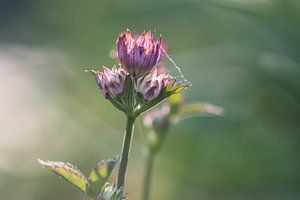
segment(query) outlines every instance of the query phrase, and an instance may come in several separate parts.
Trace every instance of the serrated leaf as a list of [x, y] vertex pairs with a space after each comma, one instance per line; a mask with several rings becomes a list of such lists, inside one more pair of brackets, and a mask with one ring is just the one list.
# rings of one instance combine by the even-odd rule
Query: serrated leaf
[[46, 161], [39, 159], [38, 158], [38, 162], [43, 166], [49, 169], [53, 172], [59, 176], [63, 178], [75, 186], [79, 189], [86, 194], [89, 194], [90, 188], [89, 183], [85, 176], [77, 168], [69, 163], [59, 162], [50, 161]]
[[117, 158], [106, 160], [100, 161], [91, 171], [89, 175], [88, 179], [91, 185], [91, 190], [92, 196], [97, 196], [100, 192], [102, 188], [106, 182], [110, 175], [113, 169], [117, 163], [119, 159], [119, 157], [115, 157]]

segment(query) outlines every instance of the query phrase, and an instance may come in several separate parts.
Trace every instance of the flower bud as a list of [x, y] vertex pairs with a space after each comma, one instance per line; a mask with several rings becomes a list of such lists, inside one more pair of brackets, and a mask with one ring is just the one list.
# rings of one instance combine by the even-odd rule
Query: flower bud
[[105, 67], [104, 68], [103, 72], [95, 71], [93, 70], [91, 71], [94, 76], [96, 80], [96, 82], [100, 90], [105, 97], [106, 98], [110, 100], [113, 99], [119, 94], [123, 91], [126, 75], [126, 71], [121, 68], [118, 69], [114, 66], [111, 70]]
[[162, 42], [161, 37], [156, 41], [150, 32], [143, 32], [140, 36], [132, 35], [130, 31], [128, 30], [122, 33], [121, 33], [116, 43], [117, 50], [117, 56], [123, 68], [130, 74], [135, 77], [140, 77], [150, 72], [153, 67], [160, 61], [160, 57], [162, 49]]
[[147, 134], [146, 139], [148, 147], [151, 153], [155, 153], [159, 151], [159, 150], [162, 146], [166, 136], [169, 130], [171, 125], [170, 114], [170, 105], [168, 104], [163, 104], [162, 108], [157, 108], [150, 111], [146, 114], [143, 120], [145, 127], [150, 127], [154, 130]]
[[98, 197], [98, 200], [122, 200], [124, 199], [122, 195], [122, 189], [118, 189], [115, 185], [107, 183], [106, 183], [102, 189], [102, 190]]
[[142, 94], [143, 98], [148, 101], [150, 101], [156, 98], [166, 86], [170, 83], [169, 79], [170, 77], [168, 73], [158, 74], [157, 69], [155, 66], [150, 72], [150, 73], [145, 76], [138, 79], [136, 84], [135, 87], [136, 91]]
[[148, 112], [144, 117], [143, 122], [146, 127], [151, 127], [155, 130], [153, 131], [164, 134], [169, 131], [170, 125], [170, 121], [169, 117], [170, 113], [170, 105], [168, 104], [163, 104], [161, 108], [154, 109]]

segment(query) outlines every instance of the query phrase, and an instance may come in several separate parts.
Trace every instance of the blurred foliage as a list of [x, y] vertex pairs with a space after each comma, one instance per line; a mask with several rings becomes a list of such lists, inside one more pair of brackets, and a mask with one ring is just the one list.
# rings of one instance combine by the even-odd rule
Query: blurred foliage
[[[87, 1], [49, 0], [0, 0], [0, 78], [1, 82], [0, 107], [0, 195], [2, 199], [43, 200], [85, 199], [82, 194], [44, 171], [36, 162], [36, 158], [48, 158], [52, 160], [65, 160], [75, 164], [86, 173], [95, 162], [119, 153], [121, 146], [124, 123], [123, 115], [101, 96], [93, 79], [84, 70], [114, 65], [116, 61], [108, 56], [119, 33], [128, 27], [134, 32], [153, 29], [162, 34], [170, 53], [192, 85], [185, 94], [186, 102], [203, 101], [222, 106], [225, 110], [224, 117], [196, 118], [184, 121], [173, 128], [156, 163], [152, 198], [161, 200], [174, 199], [223, 199], [238, 200], [299, 199], [300, 169], [299, 151], [300, 147], [299, 127], [300, 107], [300, 2], [296, 0], [161, 0], [142, 1], [92, 0]], [[140, 199], [143, 164], [142, 145], [143, 131], [137, 123], [128, 172], [127, 194], [129, 200]]]

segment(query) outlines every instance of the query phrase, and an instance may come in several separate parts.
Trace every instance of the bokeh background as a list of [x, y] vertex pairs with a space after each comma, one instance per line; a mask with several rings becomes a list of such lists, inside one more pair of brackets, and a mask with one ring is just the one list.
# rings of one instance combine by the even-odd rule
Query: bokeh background
[[[153, 0], [149, 1], [127, 0], [56, 0], [0, 0], [0, 192], [0, 198], [8, 200], [47, 200], [86, 199], [80, 192], [38, 165], [36, 158], [68, 161], [77, 165], [85, 174], [99, 160], [109, 158], [120, 152], [125, 119], [99, 92], [92, 77], [83, 69], [96, 69], [104, 65], [111, 66], [117, 62], [110, 57], [117, 35], [128, 27], [135, 33], [151, 29], [162, 35], [169, 48], [169, 52], [193, 86], [185, 92], [185, 102], [204, 101], [221, 106], [226, 110], [223, 117], [207, 117], [188, 119], [172, 128], [165, 145], [156, 161], [151, 199], [164, 200], [190, 199], [197, 200], [300, 200], [300, 131], [300, 4], [300, 0]], [[138, 121], [129, 166], [126, 190], [128, 200], [141, 200], [141, 184], [143, 176], [143, 128]]]

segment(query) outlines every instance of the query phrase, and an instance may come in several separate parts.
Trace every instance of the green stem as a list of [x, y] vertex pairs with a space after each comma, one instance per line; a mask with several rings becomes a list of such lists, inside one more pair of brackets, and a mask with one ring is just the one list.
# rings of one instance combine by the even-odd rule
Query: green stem
[[121, 155], [121, 160], [119, 168], [117, 183], [117, 188], [119, 188], [124, 187], [125, 177], [127, 166], [130, 148], [131, 144], [131, 140], [134, 128], [134, 124], [135, 118], [128, 116], [127, 117], [127, 124], [126, 129], [124, 135], [123, 145]]
[[154, 154], [150, 152], [149, 152], [146, 157], [146, 166], [145, 173], [143, 191], [144, 189], [143, 194], [143, 200], [148, 200], [149, 198], [151, 182], [152, 175], [152, 171], [154, 159]]

